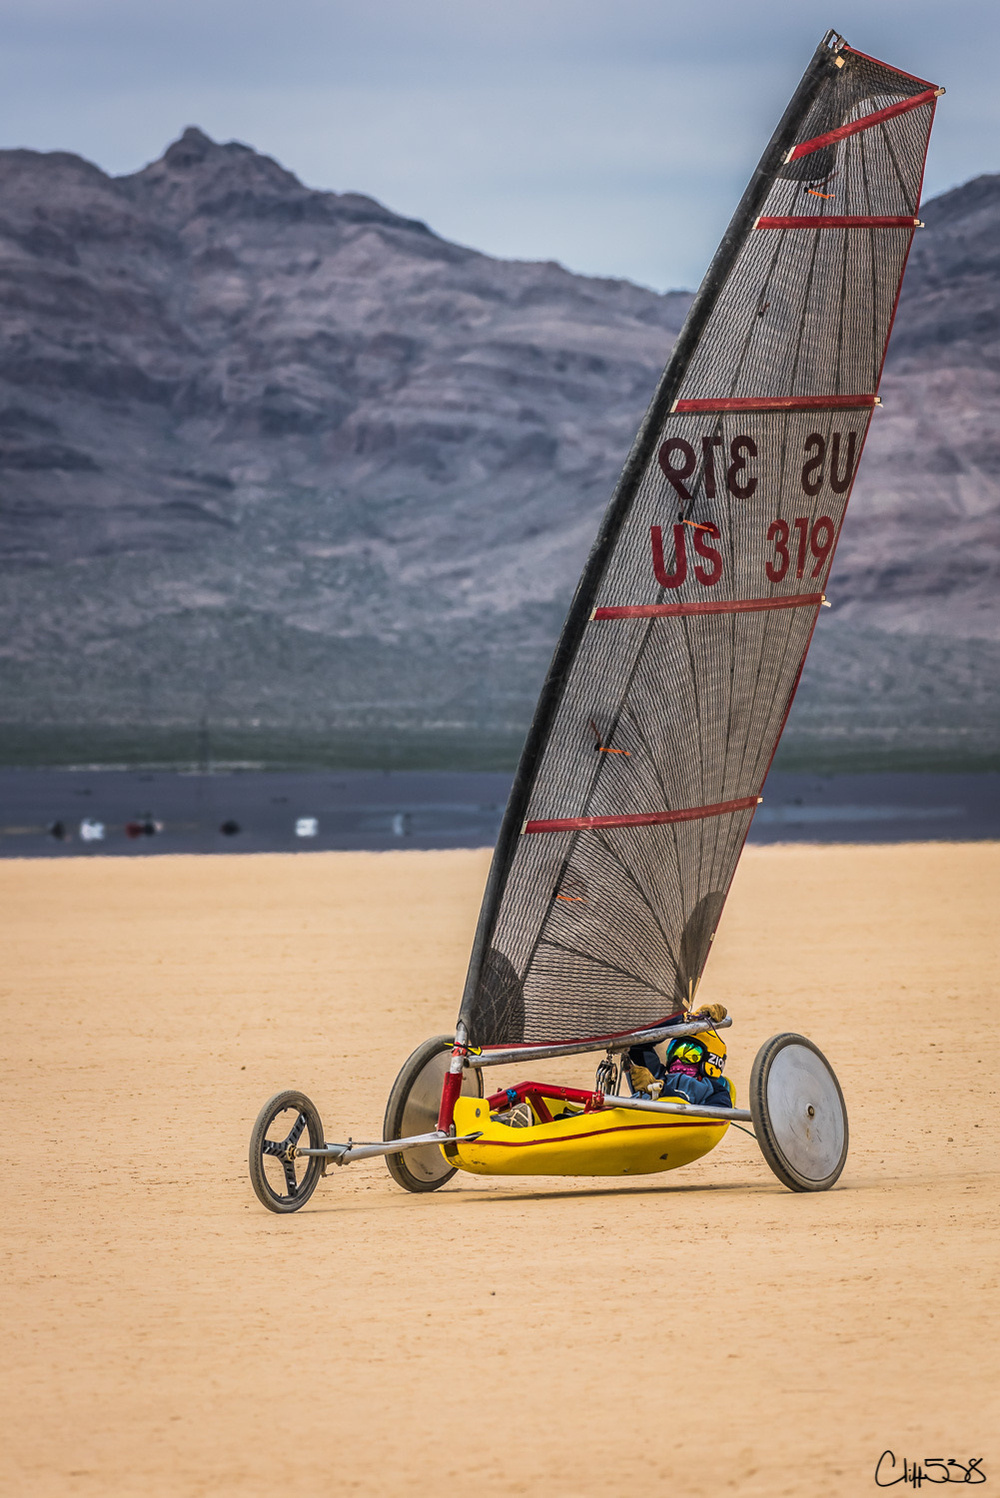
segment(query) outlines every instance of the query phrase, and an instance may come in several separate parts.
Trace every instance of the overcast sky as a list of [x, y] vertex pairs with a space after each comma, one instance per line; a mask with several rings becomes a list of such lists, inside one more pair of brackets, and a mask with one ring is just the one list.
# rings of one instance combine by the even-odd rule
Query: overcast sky
[[833, 25], [856, 47], [948, 88], [937, 115], [926, 186], [929, 196], [983, 172], [1000, 171], [1000, 93], [996, 82], [999, 0], [823, 0], [458, 0], [104, 0], [0, 0], [0, 146], [73, 150], [116, 174], [135, 170], [159, 155], [187, 124], [198, 124], [217, 140], [239, 139], [275, 157], [314, 187], [366, 192], [454, 240], [500, 256], [558, 260], [576, 271], [627, 277], [657, 288], [696, 285], [753, 166], [819, 39]]

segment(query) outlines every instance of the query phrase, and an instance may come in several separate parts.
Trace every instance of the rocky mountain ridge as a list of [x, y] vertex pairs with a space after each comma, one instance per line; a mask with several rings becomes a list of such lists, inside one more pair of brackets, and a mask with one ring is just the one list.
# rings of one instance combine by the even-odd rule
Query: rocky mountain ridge
[[[691, 296], [573, 275], [554, 264], [506, 262], [452, 244], [362, 195], [316, 192], [259, 152], [188, 129], [157, 163], [119, 179], [68, 153], [0, 152], [0, 697], [8, 759], [170, 754], [208, 731], [236, 758], [378, 758], [388, 740], [421, 742], [432, 759], [500, 763], [514, 753], [581, 562]], [[1000, 559], [1000, 263], [1000, 177], [984, 177], [926, 206], [904, 293], [882, 395], [830, 588], [837, 608], [819, 632], [787, 741], [814, 762], [818, 744], [869, 753], [904, 740], [929, 756], [984, 755], [1000, 744], [992, 686], [1000, 650], [993, 592]]]

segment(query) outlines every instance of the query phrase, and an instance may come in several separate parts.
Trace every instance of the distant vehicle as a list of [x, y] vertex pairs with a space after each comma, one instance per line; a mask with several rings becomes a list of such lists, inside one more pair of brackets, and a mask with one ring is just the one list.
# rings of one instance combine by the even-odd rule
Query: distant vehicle
[[79, 826], [79, 835], [82, 841], [87, 842], [103, 841], [105, 837], [105, 823], [88, 817], [83, 819]]
[[129, 839], [137, 839], [144, 836], [151, 837], [161, 833], [164, 829], [164, 824], [154, 819], [147, 812], [136, 819], [126, 822], [124, 828], [126, 835]]
[[295, 835], [300, 838], [312, 838], [318, 835], [319, 828], [318, 819], [312, 816], [304, 816], [297, 819], [295, 823]]
[[[831, 31], [820, 44], [767, 149], [702, 284], [626, 463], [575, 595], [529, 730], [494, 853], [454, 1035], [429, 1038], [407, 1059], [390, 1092], [380, 1142], [327, 1142], [316, 1105], [300, 1091], [284, 1090], [265, 1103], [251, 1132], [249, 1174], [259, 1201], [276, 1214], [298, 1211], [331, 1166], [382, 1155], [395, 1181], [411, 1192], [434, 1191], [460, 1170], [491, 1176], [631, 1176], [675, 1169], [715, 1148], [731, 1124], [751, 1123], [766, 1164], [791, 1191], [824, 1191], [840, 1178], [848, 1153], [848, 1115], [834, 1070], [810, 1039], [788, 1031], [771, 1037], [757, 1052], [745, 1109], [723, 1079], [725, 1010], [695, 998], [727, 896], [803, 667], [877, 394], [901, 280], [915, 230], [927, 143], [940, 89], [855, 51]], [[603, 1051], [592, 1088], [570, 1088], [525, 1080], [486, 1095], [483, 1070]], [[356, 1075], [365, 1077], [386, 1049], [384, 1034], [373, 1034]]]

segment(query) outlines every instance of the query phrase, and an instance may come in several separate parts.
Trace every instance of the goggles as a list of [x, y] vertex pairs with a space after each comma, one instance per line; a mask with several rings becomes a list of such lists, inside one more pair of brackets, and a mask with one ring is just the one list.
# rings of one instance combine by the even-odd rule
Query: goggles
[[674, 1043], [670, 1056], [670, 1061], [680, 1061], [686, 1064], [699, 1065], [705, 1057], [706, 1049], [701, 1043], [683, 1040]]

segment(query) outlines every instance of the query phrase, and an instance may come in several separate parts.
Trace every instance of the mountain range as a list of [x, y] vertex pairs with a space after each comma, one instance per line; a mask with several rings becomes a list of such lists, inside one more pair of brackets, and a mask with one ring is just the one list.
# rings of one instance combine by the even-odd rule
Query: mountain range
[[[313, 191], [266, 155], [189, 129], [150, 167], [115, 178], [73, 154], [0, 151], [0, 755], [6, 762], [96, 759], [508, 765], [515, 754], [570, 595], [627, 449], [692, 298], [536, 263], [503, 261], [452, 243], [360, 194]], [[812, 653], [782, 750], [786, 765], [987, 764], [1000, 752], [1000, 613], [993, 604], [1000, 560], [1000, 176], [984, 176], [924, 205], [877, 411]]]

